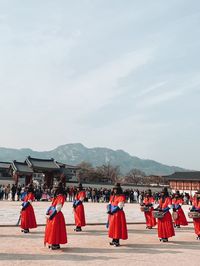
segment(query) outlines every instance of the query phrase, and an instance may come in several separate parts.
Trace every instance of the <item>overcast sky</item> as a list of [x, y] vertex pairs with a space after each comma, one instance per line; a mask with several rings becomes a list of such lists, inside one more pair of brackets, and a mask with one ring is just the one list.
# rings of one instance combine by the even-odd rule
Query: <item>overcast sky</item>
[[0, 128], [0, 147], [23, 148], [27, 147], [40, 151], [53, 149], [60, 145], [79, 142], [90, 148], [95, 147], [107, 147], [113, 149], [123, 149], [132, 155], [190, 169], [200, 170], [200, 22], [200, 0], [125, 0], [55, 0], [0, 0]]

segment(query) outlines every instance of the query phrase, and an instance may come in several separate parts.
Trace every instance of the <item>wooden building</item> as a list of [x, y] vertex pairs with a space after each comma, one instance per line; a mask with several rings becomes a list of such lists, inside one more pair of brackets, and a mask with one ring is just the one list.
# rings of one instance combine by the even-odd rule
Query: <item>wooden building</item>
[[[49, 187], [53, 186], [53, 184], [57, 181], [61, 181], [65, 184], [71, 179], [77, 179], [77, 172], [79, 169], [78, 167], [57, 162], [53, 158], [49, 159], [45, 159], [35, 158], [28, 156], [24, 162], [20, 162], [16, 161], [16, 160], [9, 164], [9, 172], [10, 174], [13, 178], [15, 183], [17, 184], [18, 183], [26, 185], [35, 180], [37, 181], [40, 180], [42, 185]], [[5, 168], [8, 165], [4, 165]]]
[[0, 162], [0, 185], [5, 185], [3, 184], [7, 185], [9, 183], [14, 183], [13, 180], [13, 179], [10, 173], [10, 169], [9, 171], [11, 164], [11, 162]]
[[200, 189], [200, 171], [194, 171], [190, 172], [175, 172], [175, 173], [171, 175], [166, 177], [166, 178], [169, 182], [169, 185], [171, 189], [173, 192], [177, 190], [178, 190], [181, 192], [185, 192], [191, 194], [192, 196], [195, 192], [196, 191]]
[[24, 184], [25, 185], [29, 184], [32, 179], [33, 172], [34, 172], [32, 168], [30, 168], [26, 162], [19, 162], [15, 160], [11, 163], [10, 169], [10, 173], [11, 173], [16, 184], [19, 183], [22, 185]]

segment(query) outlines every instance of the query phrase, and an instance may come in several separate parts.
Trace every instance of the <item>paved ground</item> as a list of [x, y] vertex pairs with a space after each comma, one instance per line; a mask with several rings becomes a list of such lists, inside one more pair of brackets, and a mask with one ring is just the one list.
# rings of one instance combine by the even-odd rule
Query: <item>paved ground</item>
[[[53, 251], [43, 246], [44, 226], [40, 226], [29, 234], [25, 234], [21, 233], [20, 228], [15, 226], [8, 226], [15, 224], [18, 217], [18, 213], [20, 202], [4, 202], [0, 201], [0, 265], [18, 265], [22, 266], [43, 265], [105, 265], [143, 265], [182, 265], [191, 264], [194, 266], [200, 265], [200, 241], [197, 241], [194, 233], [193, 224], [190, 223], [188, 227], [177, 229], [176, 234], [168, 243], [160, 243], [157, 237], [157, 229], [147, 230], [144, 224], [128, 224], [129, 239], [125, 241], [121, 241], [121, 246], [116, 248], [109, 245], [109, 241], [105, 225], [94, 225], [86, 226], [83, 232], [77, 233], [73, 231], [74, 226], [67, 225], [68, 240], [68, 244], [62, 246], [62, 250]], [[107, 216], [105, 212], [106, 204], [102, 203], [85, 203], [87, 222], [94, 223], [105, 223]], [[128, 222], [140, 222], [144, 221], [143, 213], [140, 212], [138, 204], [126, 204], [125, 211]], [[38, 223], [45, 223], [44, 214], [47, 207], [50, 203], [46, 202], [33, 202]], [[67, 224], [74, 223], [72, 212], [71, 203], [66, 203], [63, 209]], [[184, 206], [186, 212], [190, 206]]]
[[192, 225], [186, 228], [178, 230], [176, 236], [167, 243], [160, 243], [157, 237], [157, 229], [149, 230], [144, 229], [144, 225], [128, 225], [129, 239], [121, 242], [121, 247], [113, 247], [108, 244], [107, 229], [103, 226], [87, 226], [83, 232], [75, 233], [72, 226], [67, 226], [68, 238], [68, 244], [62, 246], [62, 250], [53, 251], [43, 246], [44, 227], [39, 227], [31, 232], [29, 235], [21, 233], [18, 227], [0, 227], [0, 265], [5, 265], [9, 266], [14, 265], [26, 265], [30, 266], [35, 265], [105, 265], [147, 265], [191, 265], [195, 266], [200, 265], [200, 241], [196, 241]]
[[[18, 219], [20, 210], [20, 206], [21, 202], [4, 201], [0, 201], [0, 225], [15, 225]], [[106, 223], [107, 218], [106, 209], [106, 203], [84, 203], [85, 211], [86, 215], [86, 219], [88, 223]], [[131, 223], [136, 222], [145, 222], [144, 215], [140, 210], [139, 204], [134, 204], [126, 203], [124, 210], [126, 214], [127, 222]], [[45, 224], [45, 215], [46, 209], [50, 206], [51, 202], [33, 202], [33, 206], [35, 211], [37, 223], [40, 224]], [[73, 224], [74, 220], [72, 212], [72, 203], [66, 202], [62, 210], [66, 220], [66, 224]], [[185, 204], [183, 207], [186, 214], [190, 206]]]

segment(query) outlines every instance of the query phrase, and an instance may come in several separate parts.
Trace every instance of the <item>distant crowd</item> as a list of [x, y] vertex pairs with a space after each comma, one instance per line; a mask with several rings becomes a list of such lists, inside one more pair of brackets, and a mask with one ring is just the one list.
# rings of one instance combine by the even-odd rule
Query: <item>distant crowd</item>
[[[7, 184], [9, 185], [0, 185], [0, 200], [4, 200], [19, 201], [23, 200], [24, 196], [26, 193], [26, 189], [24, 185], [14, 185]], [[102, 187], [100, 188], [84, 187], [86, 194], [85, 202], [109, 202], [110, 197], [113, 189], [104, 188]], [[53, 188], [48, 188], [44, 185], [45, 186], [35, 186], [34, 191], [36, 201], [50, 201], [53, 196]], [[140, 191], [137, 189], [124, 189], [124, 193], [126, 197], [126, 202], [131, 203], [142, 203], [144, 198], [145, 191]], [[66, 201], [73, 202], [78, 189], [74, 186], [66, 186], [65, 191], [66, 197]], [[192, 204], [192, 197], [187, 193], [182, 193], [181, 195], [183, 199], [185, 204]], [[160, 192], [153, 192], [152, 195], [157, 203], [160, 197]]]

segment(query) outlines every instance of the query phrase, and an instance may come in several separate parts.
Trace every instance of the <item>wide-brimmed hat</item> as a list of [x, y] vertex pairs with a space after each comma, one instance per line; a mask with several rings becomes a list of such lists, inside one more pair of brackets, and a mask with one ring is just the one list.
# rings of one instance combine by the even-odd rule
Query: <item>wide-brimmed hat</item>
[[114, 187], [113, 186], [113, 190], [117, 190], [116, 194], [118, 194], [118, 195], [123, 193], [123, 191], [120, 185], [120, 183], [116, 183]]
[[145, 195], [152, 195], [152, 193], [151, 189], [149, 189], [145, 191]]
[[168, 196], [169, 195], [167, 187], [164, 187], [161, 192], [162, 194], [163, 192], [165, 196]]
[[115, 189], [121, 188], [120, 183], [115, 183], [114, 187], [112, 188]]
[[82, 183], [79, 183], [77, 187], [77, 188], [82, 189], [83, 189]]
[[34, 189], [34, 187], [32, 183], [29, 183], [26, 187], [27, 190], [29, 191], [33, 191]]
[[53, 187], [56, 189], [61, 188], [63, 188], [63, 183], [61, 182], [55, 182]]

